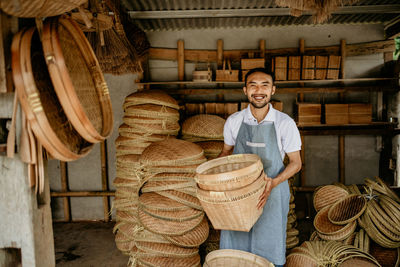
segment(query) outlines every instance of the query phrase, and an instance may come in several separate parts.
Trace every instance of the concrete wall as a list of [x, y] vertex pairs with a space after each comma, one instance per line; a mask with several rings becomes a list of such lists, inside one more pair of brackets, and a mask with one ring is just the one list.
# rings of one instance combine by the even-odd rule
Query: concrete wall
[[[379, 40], [383, 40], [383, 26], [378, 25], [350, 25], [266, 27], [231, 29], [207, 29], [176, 31], [148, 32], [147, 37], [153, 47], [165, 47], [176, 48], [178, 39], [184, 39], [186, 49], [216, 49], [217, 39], [224, 39], [224, 49], [253, 49], [258, 48], [259, 39], [265, 39], [267, 48], [298, 47], [299, 38], [305, 38], [305, 46], [315, 46], [338, 45], [341, 39], [345, 39], [348, 44]], [[338, 136], [307, 136], [305, 140], [307, 175], [307, 185], [328, 184], [338, 180]], [[346, 178], [349, 183], [361, 183], [365, 177], [378, 175], [379, 152], [375, 148], [375, 137], [369, 136], [345, 137], [346, 152], [346, 166], [353, 166], [346, 169]], [[113, 104], [115, 118], [114, 133], [108, 141], [109, 176], [111, 181], [115, 176], [115, 149], [113, 143], [117, 135], [117, 129], [121, 122], [122, 116], [122, 111], [121, 107], [125, 96], [135, 91], [134, 79], [133, 75], [116, 76], [106, 75]], [[96, 147], [89, 156], [68, 165], [70, 184], [71, 190], [99, 190], [101, 186], [99, 147]], [[374, 77], [383, 63], [383, 54], [365, 56], [349, 57], [346, 61], [346, 77]], [[74, 198], [71, 202], [73, 219], [103, 219], [102, 198]], [[149, 62], [150, 79], [154, 81], [173, 81], [178, 79], [177, 62], [153, 60]], [[49, 163], [52, 190], [60, 190], [59, 170], [58, 163], [54, 161]], [[275, 98], [284, 101], [284, 111], [292, 116], [295, 99], [295, 94], [278, 94]], [[367, 101], [376, 102], [375, 94], [348, 94], [346, 98], [356, 101]], [[330, 95], [307, 95], [306, 101], [315, 101], [323, 98], [329, 102], [337, 102], [337, 94]], [[53, 217], [59, 219], [63, 217], [62, 200], [53, 200]], [[185, 64], [185, 78], [190, 80], [195, 64]], [[230, 101], [229, 96], [225, 100]], [[202, 99], [210, 101], [213, 99]]]

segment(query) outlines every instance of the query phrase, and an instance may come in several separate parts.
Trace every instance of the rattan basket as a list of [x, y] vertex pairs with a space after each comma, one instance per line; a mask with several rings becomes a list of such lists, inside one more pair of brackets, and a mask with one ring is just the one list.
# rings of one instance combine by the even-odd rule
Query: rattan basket
[[222, 266], [237, 267], [273, 267], [274, 265], [266, 259], [260, 256], [247, 252], [239, 250], [227, 249], [223, 249], [217, 250], [211, 252], [207, 255], [205, 260], [204, 267], [218, 267]]
[[200, 257], [198, 254], [194, 256], [185, 258], [165, 257], [154, 257], [147, 255], [142, 255], [138, 254], [137, 256], [138, 258], [137, 263], [138, 261], [139, 266], [155, 267], [162, 266], [176, 266], [195, 267], [199, 267], [201, 266], [200, 261]]
[[166, 235], [163, 237], [173, 244], [181, 247], [192, 248], [200, 246], [201, 244], [205, 242], [209, 234], [209, 226], [206, 218], [205, 215], [201, 223], [196, 227], [194, 229], [183, 235], [173, 235], [175, 236], [170, 235], [168, 236]]
[[379, 245], [374, 242], [371, 242], [370, 248], [370, 252], [369, 253], [383, 266], [381, 267], [399, 267], [400, 265], [400, 248], [385, 248]]
[[348, 194], [347, 190], [344, 189], [338, 186], [332, 185], [327, 185], [320, 188], [315, 192], [314, 193], [313, 202], [315, 210], [318, 211], [327, 206], [331, 205], [337, 201], [347, 196]]
[[200, 203], [199, 199], [196, 196], [175, 190], [164, 190], [166, 191], [161, 191], [156, 193], [166, 197], [183, 204], [189, 207], [200, 210], [204, 210]]
[[255, 154], [236, 154], [211, 160], [200, 165], [196, 170], [196, 177], [195, 179], [201, 189], [206, 190], [221, 191], [238, 189], [250, 184], [258, 178], [263, 170], [263, 166], [260, 158]]
[[182, 125], [182, 134], [185, 139], [185, 136], [192, 137], [199, 137], [213, 139], [223, 139], [223, 131], [225, 120], [217, 115], [203, 114], [199, 114], [201, 115], [196, 115], [185, 120]]
[[81, 5], [88, 1], [86, 0], [24, 0], [7, 0], [5, 1], [0, 1], [0, 8], [6, 13], [18, 17], [48, 17], [60, 15], [73, 9], [77, 8]]
[[174, 109], [179, 110], [179, 106], [176, 100], [164, 92], [160, 90], [147, 90], [145, 91], [132, 93], [132, 94], [126, 97], [123, 107], [125, 109], [130, 106], [145, 104], [152, 104], [169, 107]]
[[150, 104], [141, 104], [143, 105], [139, 105], [131, 106], [127, 107], [124, 114], [130, 116], [138, 116], [144, 118], [161, 118], [176, 121], [180, 120], [179, 119], [179, 111], [173, 108], [158, 105]]
[[60, 108], [60, 104], [51, 82], [50, 78], [44, 58], [40, 41], [37, 33], [34, 28], [23, 30], [14, 36], [11, 49], [13, 76], [16, 92], [24, 112], [30, 124], [35, 135], [48, 152], [55, 158], [64, 161], [68, 161], [75, 160], [84, 156], [91, 150], [92, 145], [85, 141], [74, 128], [70, 123], [63, 109]]
[[264, 190], [265, 186], [264, 174], [263, 172], [255, 182], [239, 189], [222, 192], [208, 191], [198, 188], [197, 195], [198, 198], [213, 226], [216, 229], [244, 231], [248, 232], [256, 222], [261, 215], [263, 210], [256, 208], [260, 196]]
[[172, 244], [155, 242], [141, 241], [137, 241], [135, 240], [136, 247], [141, 251], [142, 251], [149, 255], [162, 257], [166, 257], [183, 258], [192, 257], [196, 255], [198, 255], [198, 249], [196, 248], [185, 248], [177, 246]]
[[64, 17], [55, 18], [44, 24], [43, 33], [43, 49], [49, 72], [62, 107], [65, 111], [68, 118], [83, 138], [90, 142], [94, 143], [101, 142], [111, 134], [113, 125], [113, 115], [108, 88], [97, 60], [91, 46], [78, 26], [72, 19]]
[[353, 221], [360, 217], [365, 210], [367, 205], [367, 201], [365, 197], [361, 195], [353, 194], [340, 200], [331, 206], [328, 213], [328, 217], [331, 222], [335, 224], [343, 225]]
[[196, 184], [194, 180], [190, 181], [151, 181], [151, 178], [150, 181], [146, 182], [144, 186], [140, 189], [142, 193], [151, 192], [155, 192], [167, 190], [174, 190], [182, 189], [195, 188]]

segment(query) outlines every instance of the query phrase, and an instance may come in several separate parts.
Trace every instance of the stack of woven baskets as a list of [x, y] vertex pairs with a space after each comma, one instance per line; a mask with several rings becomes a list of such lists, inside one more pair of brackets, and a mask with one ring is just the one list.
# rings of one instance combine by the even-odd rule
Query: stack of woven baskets
[[114, 181], [114, 185], [116, 189], [116, 194], [113, 205], [116, 210], [116, 219], [117, 223], [115, 227], [117, 247], [125, 254], [130, 254], [134, 246], [133, 236], [132, 232], [138, 228], [137, 223], [137, 203], [140, 179], [136, 171], [139, 166], [139, 159], [142, 152], [151, 144], [155, 142], [164, 140], [170, 136], [178, 135], [179, 127], [179, 115], [177, 102], [170, 96], [160, 91], [150, 91], [134, 93], [126, 97], [124, 105], [125, 115], [123, 119], [125, 123], [119, 127], [119, 137], [115, 140], [116, 147], [117, 161], [116, 166], [117, 176]]
[[221, 152], [223, 148], [224, 142], [223, 131], [225, 120], [217, 115], [201, 114], [200, 115], [196, 115], [185, 120], [182, 125], [182, 139], [195, 143], [202, 147], [205, 155], [207, 159], [212, 159], [217, 157]]
[[142, 266], [200, 266], [198, 247], [207, 239], [209, 227], [203, 210], [195, 194], [195, 183], [194, 178], [196, 166], [206, 161], [202, 149], [198, 145], [182, 140], [171, 138], [163, 141], [153, 143], [145, 149], [140, 157], [140, 169], [136, 170], [141, 182], [140, 190], [141, 194], [138, 200], [138, 211], [139, 227], [133, 237], [137, 251], [131, 254], [130, 262], [135, 262]]
[[293, 177], [288, 180], [291, 195], [290, 200], [287, 225], [287, 230], [286, 235], [287, 233], [286, 242], [286, 248], [287, 250], [292, 248], [298, 245], [299, 241], [299, 231], [300, 230], [296, 229], [297, 225], [297, 217], [295, 211], [295, 199], [293, 185], [294, 179]]
[[273, 267], [274, 265], [266, 259], [257, 255], [247, 252], [239, 250], [226, 249], [217, 250], [212, 252], [207, 255], [203, 267], [221, 267], [225, 266], [234, 267]]
[[197, 196], [207, 215], [215, 229], [233, 230], [240, 231], [249, 231], [262, 213], [262, 209], [256, 209], [259, 198], [265, 187], [264, 175], [262, 162], [258, 156], [254, 154], [236, 154], [211, 160], [199, 166], [196, 171], [197, 192]]

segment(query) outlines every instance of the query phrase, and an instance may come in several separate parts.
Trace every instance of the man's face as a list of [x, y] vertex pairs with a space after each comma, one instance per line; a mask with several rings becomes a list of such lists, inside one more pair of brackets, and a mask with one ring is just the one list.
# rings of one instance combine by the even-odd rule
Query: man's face
[[247, 77], [247, 84], [242, 88], [249, 101], [251, 105], [255, 108], [264, 108], [268, 104], [271, 99], [271, 97], [275, 92], [275, 87], [273, 84], [272, 78], [270, 75], [260, 72], [256, 72]]

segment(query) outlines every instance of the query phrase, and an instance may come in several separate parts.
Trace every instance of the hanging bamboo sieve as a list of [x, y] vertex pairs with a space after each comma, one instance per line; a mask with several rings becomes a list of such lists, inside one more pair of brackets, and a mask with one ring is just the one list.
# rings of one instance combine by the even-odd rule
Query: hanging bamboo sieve
[[222, 192], [208, 191], [198, 188], [197, 195], [203, 208], [215, 229], [243, 231], [249, 231], [261, 215], [263, 210], [256, 208], [257, 203], [260, 196], [264, 190], [265, 186], [264, 173], [262, 172], [258, 179], [252, 183], [239, 189]]
[[238, 189], [250, 184], [258, 178], [263, 171], [263, 166], [260, 158], [255, 154], [236, 154], [211, 160], [202, 164], [196, 168], [196, 180], [200, 188], [206, 190], [221, 191]]
[[330, 207], [328, 214], [328, 218], [332, 223], [341, 225], [346, 224], [355, 220], [362, 215], [365, 210], [367, 206], [367, 201], [364, 196], [355, 194], [351, 194], [335, 203]]
[[55, 18], [44, 24], [43, 33], [43, 46], [44, 54], [51, 78], [56, 92], [62, 106], [65, 111], [68, 118], [83, 138], [90, 142], [95, 143], [105, 140], [111, 133], [113, 125], [113, 116], [109, 91], [98, 62], [92, 49], [85, 36], [78, 26], [72, 19], [64, 17]]
[[73, 9], [77, 8], [88, 1], [86, 0], [29, 0], [9, 0], [5, 1], [0, 1], [0, 8], [6, 13], [18, 17], [32, 18], [37, 17], [50, 17], [60, 15]]
[[12, 55], [12, 63], [13, 77], [16, 90], [20, 103], [36, 137], [45, 148], [53, 157], [63, 161], [68, 161], [75, 160], [84, 156], [92, 149], [92, 145], [86, 142], [69, 122], [64, 110], [60, 108], [59, 100], [56, 95], [53, 88], [44, 58], [40, 41], [37, 33], [34, 28], [23, 30], [14, 36], [11, 49]]
[[205, 260], [204, 267], [218, 267], [222, 266], [239, 267], [273, 267], [274, 265], [266, 259], [262, 257], [245, 251], [229, 249], [222, 249], [211, 252], [207, 255]]
[[329, 206], [339, 200], [347, 196], [348, 194], [347, 190], [344, 189], [338, 186], [332, 185], [327, 185], [320, 188], [316, 191], [314, 192], [313, 201], [314, 207], [316, 211], [320, 211], [323, 207]]

